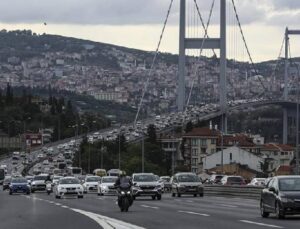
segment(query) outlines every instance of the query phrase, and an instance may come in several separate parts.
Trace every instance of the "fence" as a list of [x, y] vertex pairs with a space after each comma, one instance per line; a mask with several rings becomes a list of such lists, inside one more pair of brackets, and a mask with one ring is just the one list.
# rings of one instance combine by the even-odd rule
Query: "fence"
[[205, 185], [204, 188], [204, 195], [215, 196], [219, 196], [238, 197], [255, 199], [259, 199], [262, 191], [263, 187], [243, 186], [230, 186], [212, 185]]

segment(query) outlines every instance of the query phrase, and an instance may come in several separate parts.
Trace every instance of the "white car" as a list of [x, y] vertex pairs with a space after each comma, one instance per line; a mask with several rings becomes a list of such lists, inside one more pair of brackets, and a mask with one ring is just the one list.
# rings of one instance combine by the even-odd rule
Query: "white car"
[[102, 177], [101, 181], [98, 185], [97, 193], [100, 197], [100, 195], [111, 194], [116, 194], [116, 188], [114, 186], [115, 183], [118, 178], [119, 177], [113, 176], [105, 176], [103, 177]]
[[257, 186], [264, 187], [266, 183], [265, 184], [266, 180], [265, 178], [253, 178], [249, 184], [247, 185], [252, 186]]
[[43, 165], [49, 165], [49, 161], [48, 160], [44, 160], [43, 163]]
[[42, 154], [38, 154], [37, 158], [39, 159], [44, 158], [44, 155]]
[[73, 177], [64, 177], [59, 180], [58, 185], [57, 184], [54, 188], [55, 197], [58, 199], [65, 196], [76, 196], [79, 198], [83, 198], [83, 188], [78, 179]]
[[84, 193], [91, 192], [97, 192], [98, 184], [101, 180], [101, 177], [97, 176], [86, 176], [84, 183], [83, 182]]

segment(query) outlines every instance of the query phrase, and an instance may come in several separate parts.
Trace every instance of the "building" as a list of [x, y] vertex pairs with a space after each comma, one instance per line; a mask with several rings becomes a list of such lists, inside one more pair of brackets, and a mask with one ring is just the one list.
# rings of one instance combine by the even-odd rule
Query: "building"
[[170, 155], [172, 159], [172, 168], [174, 169], [180, 165], [183, 165], [183, 159], [180, 148], [182, 139], [181, 136], [182, 135], [162, 135], [159, 139], [160, 144], [161, 142], [161, 146], [162, 150], [168, 153], [170, 153]]
[[[227, 148], [223, 150], [223, 165], [226, 165], [237, 164], [258, 172], [262, 172], [260, 164], [263, 162], [263, 155], [258, 156], [248, 151], [236, 146], [232, 146], [234, 147]], [[203, 161], [204, 169], [209, 170], [213, 169], [217, 167], [220, 167], [222, 163], [222, 151], [219, 151], [215, 153], [210, 155], [206, 156]], [[237, 171], [236, 174], [238, 174]]]
[[280, 166], [289, 166], [291, 163], [294, 157], [294, 147], [287, 145], [281, 144], [269, 143], [262, 146], [261, 153], [264, 154], [265, 158], [270, 159], [269, 162], [269, 171], [273, 171], [277, 169]]
[[184, 153], [183, 151], [184, 159], [184, 165], [185, 165], [191, 168], [190, 172], [191, 171], [198, 174], [203, 172], [203, 159], [208, 155], [215, 154], [217, 147], [217, 140], [221, 134], [218, 130], [207, 128], [195, 128], [191, 131], [183, 135]]
[[0, 149], [20, 149], [22, 146], [22, 138], [20, 136], [10, 137], [6, 134], [2, 132], [0, 132]]

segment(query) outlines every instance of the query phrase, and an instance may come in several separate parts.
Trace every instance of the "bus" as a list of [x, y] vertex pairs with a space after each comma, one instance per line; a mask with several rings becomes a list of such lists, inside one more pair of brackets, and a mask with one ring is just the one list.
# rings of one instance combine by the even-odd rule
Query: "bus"
[[4, 168], [0, 168], [0, 183], [2, 186], [5, 176], [5, 169]]
[[82, 174], [82, 168], [76, 167], [68, 167], [67, 170], [67, 174], [71, 176], [78, 177], [76, 176], [81, 176]]
[[107, 175], [106, 170], [104, 169], [95, 169], [93, 172], [93, 173], [95, 176], [99, 176], [102, 177]]

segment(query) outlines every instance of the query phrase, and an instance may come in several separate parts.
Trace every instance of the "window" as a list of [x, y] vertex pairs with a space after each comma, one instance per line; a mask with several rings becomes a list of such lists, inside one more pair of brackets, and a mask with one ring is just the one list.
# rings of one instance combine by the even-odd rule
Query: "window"
[[206, 146], [207, 144], [207, 140], [205, 139], [200, 139], [200, 142], [201, 146]]
[[216, 144], [216, 139], [211, 139], [211, 144]]
[[278, 152], [274, 151], [274, 156], [277, 156], [278, 154]]
[[196, 166], [198, 163], [198, 159], [197, 158], [193, 158], [192, 161], [192, 166]]
[[281, 152], [281, 156], [285, 155], [284, 154], [284, 152]]
[[192, 147], [193, 146], [197, 146], [197, 139], [192, 139], [191, 142]]
[[192, 149], [192, 156], [198, 156], [198, 150], [196, 149]]
[[230, 161], [232, 161], [232, 153], [230, 153], [229, 157], [230, 155]]

